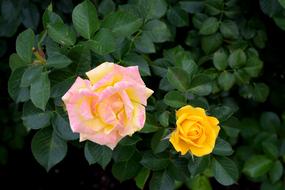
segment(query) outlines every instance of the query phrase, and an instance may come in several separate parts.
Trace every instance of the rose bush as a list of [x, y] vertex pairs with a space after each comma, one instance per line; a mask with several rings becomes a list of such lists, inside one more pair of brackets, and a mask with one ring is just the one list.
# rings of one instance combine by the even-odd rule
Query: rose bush
[[[76, 5], [63, 6], [63, 1], [56, 2], [52, 5], [36, 2], [29, 4], [3, 0], [1, 4], [0, 24], [1, 32], [0, 46], [4, 48], [7, 35], [14, 33], [21, 22], [27, 28], [14, 39], [16, 52], [10, 56], [9, 63], [11, 73], [8, 83], [8, 91], [21, 115], [14, 120], [21, 119], [29, 134], [33, 136], [31, 150], [35, 158], [47, 171], [54, 172], [57, 164], [63, 160], [72, 145], [83, 151], [88, 164], [98, 164], [110, 170], [115, 178], [121, 181], [134, 179], [138, 188], [142, 189], [147, 185], [151, 189], [175, 189], [184, 185], [192, 189], [212, 189], [211, 184], [217, 184], [213, 179], [223, 185], [242, 185], [245, 179], [254, 182], [245, 184], [255, 185], [264, 189], [284, 189], [283, 179], [284, 151], [284, 116], [280, 119], [284, 109], [282, 105], [284, 97], [283, 72], [279, 62], [283, 57], [279, 47], [274, 49], [272, 30], [277, 31], [270, 23], [265, 22], [260, 9], [273, 18], [278, 27], [283, 28], [283, 5], [282, 1], [270, 2], [260, 0], [259, 6], [250, 1], [212, 0], [199, 1], [137, 0], [126, 2], [107, 0], [96, 2], [85, 0]], [[43, 6], [42, 26], [38, 27], [37, 13]], [[0, 138], [8, 136], [3, 131]], [[278, 31], [279, 36], [283, 35], [282, 31]], [[272, 108], [276, 113], [267, 111]]]

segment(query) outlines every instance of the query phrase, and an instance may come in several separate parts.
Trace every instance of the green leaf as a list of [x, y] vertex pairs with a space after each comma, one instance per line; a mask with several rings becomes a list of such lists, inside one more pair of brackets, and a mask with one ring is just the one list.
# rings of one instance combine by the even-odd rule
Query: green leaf
[[164, 157], [158, 157], [150, 152], [145, 152], [141, 161], [140, 162], [143, 166], [154, 171], [165, 169], [168, 165], [169, 163], [169, 159]]
[[169, 124], [169, 118], [170, 112], [169, 111], [165, 111], [159, 115], [158, 120], [161, 125], [165, 127], [167, 127]]
[[223, 41], [222, 35], [219, 33], [215, 33], [217, 34], [213, 34], [208, 36], [203, 36], [201, 42], [202, 50], [207, 54], [208, 54], [216, 50], [222, 45]]
[[116, 7], [116, 4], [111, 0], [105, 0], [101, 1], [101, 2], [98, 7], [98, 12], [103, 15], [105, 16], [106, 15], [114, 11]]
[[210, 75], [204, 74], [198, 74], [192, 79], [190, 87], [188, 91], [199, 96], [204, 96], [208, 95], [212, 92], [211, 77], [208, 76]]
[[224, 91], [227, 91], [231, 89], [235, 82], [235, 77], [232, 73], [225, 71], [223, 71], [219, 76], [218, 80], [218, 84], [221, 86]]
[[196, 63], [194, 62], [196, 61], [186, 59], [182, 61], [182, 69], [188, 73], [188, 77], [186, 78], [189, 78], [191, 80], [196, 73], [197, 73], [198, 69], [198, 67]]
[[29, 95], [29, 89], [27, 88], [21, 88], [20, 85], [22, 76], [25, 70], [25, 67], [22, 67], [15, 69], [10, 76], [8, 82], [8, 92], [10, 96], [14, 101], [18, 103], [19, 102], [26, 101], [28, 100], [30, 96]]
[[127, 161], [114, 163], [112, 166], [112, 172], [113, 176], [121, 182], [126, 180], [134, 178], [139, 172], [141, 168], [141, 166], [139, 163], [139, 161], [140, 157], [136, 154], [135, 154]]
[[230, 20], [226, 20], [221, 23], [220, 30], [224, 38], [231, 39], [237, 39], [239, 36], [239, 29], [236, 23]]
[[204, 6], [204, 2], [200, 1], [180, 1], [179, 3], [182, 9], [189, 13], [199, 13], [203, 10]]
[[165, 95], [163, 100], [165, 104], [171, 107], [175, 108], [179, 108], [185, 105], [186, 105], [186, 97], [184, 95], [177, 91], [171, 91], [169, 92]]
[[283, 30], [285, 30], [285, 20], [284, 16], [279, 16], [281, 17], [277, 16], [274, 16], [273, 18], [276, 25]]
[[63, 54], [68, 53], [64, 51], [66, 51], [66, 47], [62, 48], [61, 49], [60, 44], [56, 43], [53, 39], [48, 36], [45, 39], [45, 45], [46, 53], [47, 57], [54, 55], [52, 54], [61, 53], [65, 53]]
[[93, 3], [92, 3], [88, 0], [86, 0], [81, 3], [77, 5], [74, 9], [72, 13], [72, 21], [77, 32], [83, 37], [87, 39], [90, 39], [99, 28], [99, 20], [98, 20], [96, 8]]
[[242, 128], [240, 121], [237, 118], [233, 117], [232, 117], [227, 120], [227, 121], [223, 123], [222, 127], [225, 133], [229, 138], [230, 136], [230, 140], [233, 139], [237, 139], [238, 136]]
[[166, 170], [163, 172], [154, 172], [150, 181], [149, 186], [150, 190], [173, 190], [174, 188], [174, 179], [170, 177]]
[[42, 73], [38, 80], [34, 81], [31, 85], [30, 92], [31, 100], [35, 106], [43, 110], [45, 110], [46, 105], [50, 97], [50, 81], [48, 77], [48, 73]]
[[51, 128], [46, 128], [39, 130], [34, 136], [32, 140], [32, 146], [31, 144], [32, 152], [36, 160], [48, 171], [55, 165], [61, 161], [62, 160], [63, 160], [66, 155], [67, 151], [67, 146], [66, 142], [61, 139], [53, 132]]
[[33, 66], [28, 67], [23, 74], [21, 79], [21, 83], [20, 86], [23, 87], [27, 87], [31, 85], [31, 83], [40, 77], [43, 67], [41, 66], [35, 65], [31, 65]]
[[21, 18], [22, 22], [26, 28], [33, 28], [31, 29], [36, 30], [38, 26], [39, 22], [39, 18], [40, 18], [39, 12], [37, 8], [34, 4], [30, 3], [31, 4], [27, 4], [27, 6], [23, 7], [23, 9], [21, 11]]
[[267, 180], [263, 181], [260, 187], [260, 190], [282, 190], [284, 189], [284, 185], [282, 181], [279, 181], [273, 184], [271, 183]]
[[247, 85], [240, 86], [239, 91], [239, 95], [243, 97], [243, 98], [247, 98], [248, 99], [253, 98], [253, 88], [252, 86], [247, 84]]
[[143, 32], [144, 34], [148, 35], [148, 36], [153, 42], [160, 43], [170, 40], [171, 35], [170, 31], [165, 23], [159, 20], [152, 20], [148, 22], [144, 25]]
[[[0, 24], [0, 28], [1, 28], [0, 32], [0, 36], [3, 37], [11, 37], [16, 33], [18, 28], [21, 23], [20, 17], [17, 14], [18, 11], [13, 8], [12, 10], [2, 5], [1, 15]], [[8, 2], [9, 4], [13, 4], [11, 1], [7, 0], [3, 1], [0, 2]]]
[[240, 68], [242, 66], [246, 64], [247, 57], [246, 56], [246, 55], [243, 50], [239, 49], [235, 50], [230, 54], [230, 55], [228, 60], [229, 64], [230, 67], [236, 69], [236, 68]]
[[153, 115], [147, 114], [146, 119], [146, 121], [144, 127], [143, 126], [142, 130], [140, 130], [140, 133], [151, 133], [159, 130], [160, 128], [159, 129], [157, 122], [156, 124], [156, 119]]
[[150, 174], [150, 170], [146, 168], [142, 168], [138, 174], [135, 178], [135, 180], [136, 184], [139, 189], [144, 189], [145, 184]]
[[34, 43], [35, 37], [34, 32], [30, 29], [28, 29], [19, 34], [16, 40], [16, 51], [17, 53], [20, 57], [22, 59], [26, 62], [28, 63], [32, 63], [32, 50]]
[[224, 105], [222, 106], [217, 106], [211, 109], [211, 111], [212, 115], [213, 115], [218, 118], [220, 122], [226, 121], [228, 119], [234, 114], [234, 110], [230, 107], [228, 106], [224, 106]]
[[217, 15], [221, 14], [222, 11], [222, 14], [226, 14], [226, 10], [225, 13], [223, 13], [225, 4], [227, 4], [220, 0], [215, 0], [209, 1], [210, 0], [206, 1], [205, 10], [207, 14], [213, 15]]
[[213, 152], [213, 154], [223, 156], [228, 156], [232, 155], [233, 151], [234, 152], [230, 144], [226, 141], [220, 138], [217, 138]]
[[208, 18], [203, 22], [201, 27], [199, 31], [200, 34], [205, 35], [209, 35], [214, 33], [218, 30], [219, 26], [219, 20], [218, 22], [217, 18], [213, 17], [210, 17]]
[[278, 1], [283, 8], [285, 8], [285, 0], [278, 0]]
[[210, 161], [209, 156], [202, 156], [204, 157], [199, 157], [192, 159], [194, 160], [189, 160], [188, 167], [189, 172], [190, 172], [192, 177], [197, 175], [201, 173], [207, 169], [209, 165]]
[[[194, 13], [192, 20], [194, 28], [195, 28], [199, 31], [202, 26], [203, 22], [208, 18], [208, 15], [201, 13], [196, 13], [195, 15]], [[200, 35], [196, 35], [199, 36], [200, 36]], [[198, 32], [196, 33], [198, 34]]]
[[269, 172], [269, 178], [272, 183], [276, 183], [281, 178], [283, 174], [283, 167], [282, 163], [279, 160], [275, 161], [275, 162]]
[[74, 82], [75, 81], [75, 77], [72, 77], [68, 78], [59, 82], [52, 86], [51, 91], [51, 95], [49, 95], [53, 98], [58, 97], [62, 97], [68, 90]]
[[226, 157], [215, 157], [213, 160], [213, 173], [216, 180], [221, 184], [226, 186], [234, 184], [238, 179], [239, 174], [238, 169], [235, 163], [230, 159]]
[[174, 87], [180, 91], [185, 92], [189, 87], [189, 81], [187, 77], [187, 72], [179, 68], [168, 68], [167, 77], [169, 83]]
[[171, 159], [170, 163], [167, 168], [167, 171], [171, 177], [177, 181], [186, 181], [186, 179], [190, 177], [189, 174], [188, 168], [187, 167], [188, 163], [188, 159], [181, 157], [176, 157], [172, 159]]
[[276, 145], [270, 142], [264, 141], [266, 142], [262, 142], [262, 147], [264, 152], [268, 157], [273, 159], [277, 159], [277, 158], [279, 154], [279, 153], [278, 149]]
[[167, 4], [165, 0], [159, 0], [155, 1], [149, 0], [137, 0], [132, 2], [135, 2], [130, 4], [135, 7], [133, 11], [136, 14], [140, 17], [147, 21], [148, 20], [161, 18], [166, 13], [167, 9]]
[[173, 7], [169, 9], [168, 8], [167, 14], [167, 18], [171, 24], [177, 27], [180, 27], [187, 26], [189, 22], [188, 14], [180, 8], [178, 6], [174, 6], [176, 7]]
[[14, 4], [14, 2], [8, 0], [4, 0], [2, 1], [1, 2], [1, 17], [2, 17], [6, 20], [11, 22], [14, 19], [12, 18], [18, 16], [17, 13], [17, 8]]
[[140, 37], [136, 38], [136, 40], [134, 42], [135, 48], [139, 51], [143, 53], [155, 53], [155, 48], [154, 44], [148, 35], [147, 35], [143, 33]]
[[143, 56], [136, 54], [130, 54], [125, 57], [124, 56], [123, 62], [128, 66], [138, 66], [141, 76], [149, 76], [151, 75], [148, 63], [147, 62], [144, 58]]
[[265, 156], [263, 155], [256, 155], [254, 156], [253, 156], [248, 160], [245, 163], [243, 168], [243, 172], [250, 177], [255, 178], [259, 177], [265, 174], [271, 169], [273, 164], [271, 160]]
[[267, 36], [265, 32], [266, 31], [260, 30], [258, 30], [253, 40], [254, 44], [259, 48], [261, 49], [265, 47], [266, 46]]
[[101, 26], [104, 28], [108, 28], [117, 36], [122, 37], [126, 37], [131, 35], [137, 31], [138, 31], [142, 24], [142, 19], [139, 18], [127, 12], [122, 11], [118, 11], [108, 15], [104, 20]]
[[255, 119], [251, 118], [246, 118], [242, 119], [240, 126], [241, 128], [241, 136], [244, 138], [249, 139], [254, 136], [258, 133], [260, 129], [259, 128], [259, 124]]
[[46, 9], [43, 15], [42, 20], [45, 30], [46, 29], [48, 25], [62, 24], [63, 25], [64, 23], [60, 16], [50, 10]]
[[166, 76], [164, 77], [160, 80], [159, 86], [159, 90], [160, 89], [164, 91], [170, 91], [175, 89], [168, 81], [167, 77]]
[[259, 58], [254, 56], [250, 56], [247, 61], [246, 66], [245, 65], [244, 70], [252, 77], [257, 77], [262, 69], [263, 67], [263, 63]]
[[18, 54], [14, 53], [10, 55], [9, 60], [9, 65], [12, 71], [12, 72], [16, 70], [18, 68], [27, 66], [28, 64], [21, 59]]
[[58, 53], [54, 53], [54, 54], [51, 55], [53, 56], [49, 56], [47, 60], [47, 64], [45, 64], [49, 67], [51, 67], [57, 69], [61, 69], [66, 67], [72, 63], [72, 61], [66, 56], [62, 54]]
[[[170, 66], [168, 62], [169, 62], [176, 66], [181, 67], [179, 66], [183, 65], [183, 62], [188, 62], [193, 61], [193, 55], [188, 51], [186, 51], [179, 45], [175, 47], [170, 49], [166, 50], [163, 51], [164, 59], [165, 59], [163, 64], [163, 62], [160, 64]], [[166, 63], [164, 62], [167, 61]]]
[[87, 42], [88, 47], [93, 51], [98, 54], [101, 55], [105, 55], [115, 51], [116, 46], [115, 39], [113, 35], [109, 29], [105, 29], [103, 28], [97, 33], [96, 33], [95, 37]]
[[111, 161], [112, 157], [112, 150], [106, 146], [100, 145], [89, 141], [85, 143], [84, 151], [85, 157], [88, 162], [90, 165], [93, 164], [97, 163], [100, 164], [104, 170], [110, 161]]
[[58, 113], [55, 113], [53, 118], [52, 120], [52, 124], [54, 131], [55, 132], [59, 135], [58, 136], [65, 140], [74, 140], [79, 138], [79, 134], [72, 131], [69, 123], [68, 120]]
[[139, 16], [139, 17], [144, 19], [144, 21], [150, 20], [153, 19], [157, 19], [161, 17], [166, 14], [167, 8], [167, 4], [165, 0], [159, 0], [155, 1], [151, 0], [136, 0], [132, 1], [128, 4], [119, 7], [121, 8]]
[[262, 83], [256, 83], [258, 84], [254, 84], [253, 93], [253, 99], [256, 101], [261, 102], [265, 102], [269, 94], [269, 88], [266, 84]]
[[267, 131], [275, 131], [280, 128], [281, 124], [281, 123], [280, 119], [276, 113], [272, 112], [263, 112], [261, 115], [260, 120], [260, 124], [263, 129]]
[[142, 3], [146, 3], [146, 6], [148, 6], [146, 19], [153, 19], [162, 17], [166, 13], [167, 9], [167, 4], [165, 0], [158, 0], [154, 1], [150, 0], [145, 0], [147, 1], [142, 1]]
[[192, 179], [191, 190], [212, 190], [212, 188], [208, 178], [205, 176], [197, 175], [199, 176], [197, 176]]
[[127, 146], [135, 145], [136, 143], [142, 140], [139, 136], [136, 136], [135, 134], [131, 136], [127, 136], [122, 139], [119, 143], [120, 145]]
[[151, 140], [151, 147], [152, 151], [156, 154], [162, 152], [167, 148], [168, 148], [169, 144], [169, 139], [164, 139], [168, 134], [169, 133], [168, 130], [164, 129], [163, 129], [159, 131], [154, 134]]
[[234, 73], [237, 84], [248, 84], [250, 79], [250, 77], [244, 69], [238, 69], [240, 70], [235, 70]]
[[30, 102], [26, 102], [24, 105], [23, 110], [23, 114], [22, 118], [24, 126], [28, 128], [29, 129], [38, 129], [43, 128], [50, 125], [51, 114], [52, 113], [48, 111], [44, 112], [41, 110], [37, 108]]
[[191, 47], [197, 47], [200, 43], [200, 36], [197, 31], [193, 30], [191, 30], [190, 32], [189, 30], [187, 37], [185, 41], [185, 44]]
[[129, 145], [125, 146], [120, 144], [120, 145], [115, 147], [113, 154], [113, 158], [115, 162], [117, 162], [128, 161], [136, 152], [136, 150], [135, 145]]
[[261, 10], [266, 14], [271, 17], [272, 17], [282, 11], [282, 7], [280, 5], [280, 1], [282, 0], [274, 1], [260, 0], [259, 2]]
[[209, 83], [206, 84], [197, 86], [196, 86], [192, 88], [189, 89], [189, 93], [190, 92], [196, 95], [201, 96], [205, 96], [209, 95], [212, 91], [213, 89], [211, 84]]
[[71, 46], [75, 44], [76, 40], [76, 35], [73, 29], [70, 27], [64, 24], [60, 23], [58, 23], [51, 25], [52, 24], [48, 24], [47, 27], [48, 31], [48, 35], [56, 42], [62, 45]]
[[221, 71], [226, 69], [228, 64], [228, 56], [226, 52], [224, 50], [220, 49], [221, 50], [216, 51], [213, 56], [213, 61], [215, 68]]
[[75, 69], [75, 73], [81, 75], [90, 70], [91, 70], [91, 53], [88, 47], [87, 47], [83, 45], [77, 45], [71, 49], [68, 55], [69, 58], [73, 61]]

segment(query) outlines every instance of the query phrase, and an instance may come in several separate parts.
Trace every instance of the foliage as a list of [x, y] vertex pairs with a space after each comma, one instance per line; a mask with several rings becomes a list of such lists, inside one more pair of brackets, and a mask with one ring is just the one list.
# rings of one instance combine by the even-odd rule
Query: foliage
[[[254, 110], [257, 106], [266, 103], [271, 89], [261, 77], [263, 72], [262, 49], [266, 47], [267, 39], [266, 31], [262, 21], [250, 11], [250, 2], [230, 0], [181, 1], [171, 0], [131, 0], [127, 3], [115, 2], [111, 0], [104, 0], [98, 4], [86, 0], [73, 7], [72, 1], [58, 1], [54, 4], [40, 4], [44, 9], [43, 16], [38, 4], [19, 1], [1, 0], [0, 36], [9, 37], [15, 34], [21, 23], [27, 28], [17, 35], [15, 53], [11, 54], [9, 62], [11, 73], [8, 83], [8, 91], [12, 99], [19, 107], [23, 123], [28, 131], [36, 132], [31, 143], [32, 152], [35, 158], [47, 171], [63, 160], [70, 146], [78, 145], [78, 134], [72, 133], [61, 98], [73, 82], [77, 76], [86, 77], [85, 72], [105, 61], [111, 61], [125, 66], [138, 65], [142, 76], [146, 84], [155, 91], [148, 103], [146, 124], [142, 130], [131, 137], [124, 138], [114, 150], [89, 142], [83, 143], [82, 150], [89, 164], [98, 164], [105, 168], [109, 163], [113, 174], [119, 181], [135, 179], [138, 188], [142, 189], [147, 185], [152, 189], [174, 189], [177, 182], [181, 182], [194, 189], [212, 189], [209, 179], [214, 178], [223, 185], [231, 185], [237, 183], [241, 176], [261, 184], [261, 189], [284, 188], [282, 183], [285, 145], [284, 136], [284, 121], [275, 112], [262, 112], [245, 114], [250, 109]], [[174, 151], [166, 138], [175, 127], [175, 109], [187, 104], [201, 107], [220, 120], [221, 131], [212, 154], [200, 158], [189, 155], [182, 156]], [[261, 10], [271, 17], [280, 28], [284, 28], [283, 1], [260, 1]], [[6, 47], [8, 43], [0, 38], [0, 47]], [[0, 53], [4, 54], [6, 48], [1, 48]]]

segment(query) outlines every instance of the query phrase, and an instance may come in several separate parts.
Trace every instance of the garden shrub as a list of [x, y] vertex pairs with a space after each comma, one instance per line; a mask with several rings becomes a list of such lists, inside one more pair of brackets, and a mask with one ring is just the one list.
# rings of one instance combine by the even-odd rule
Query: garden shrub
[[[87, 0], [73, 4], [73, 1], [59, 1], [53, 4], [40, 3], [44, 10], [43, 14], [33, 2], [22, 5], [19, 1], [3, 1], [1, 19], [1, 36], [9, 37], [15, 34], [21, 22], [27, 29], [20, 32], [15, 41], [15, 53], [10, 55], [9, 63], [11, 74], [8, 83], [8, 91], [13, 101], [17, 103], [23, 124], [28, 131], [36, 131], [31, 143], [31, 150], [36, 160], [48, 171], [64, 159], [70, 146], [76, 146], [81, 148], [89, 164], [99, 164], [104, 168], [110, 164], [113, 176], [121, 182], [131, 179], [135, 180], [137, 187], [141, 189], [148, 185], [150, 189], [175, 189], [184, 184], [193, 189], [212, 189], [209, 179], [213, 178], [219, 183], [226, 186], [238, 183], [241, 178], [262, 184], [260, 189], [283, 189], [284, 142], [284, 116], [280, 119], [280, 111], [258, 110], [259, 106], [272, 102], [280, 97], [278, 90], [283, 90], [274, 87], [269, 101], [270, 88], [267, 80], [262, 77], [267, 63], [263, 61], [262, 52], [270, 38], [267, 33], [263, 19], [251, 9], [259, 7], [250, 1], [222, 0], [187, 1], [165, 0], [131, 0], [127, 3], [118, 1], [106, 0], [95, 2]], [[79, 134], [72, 132], [66, 109], [62, 99], [78, 76], [87, 80], [86, 73], [104, 62], [112, 62], [125, 67], [138, 66], [140, 74], [146, 86], [154, 91], [146, 107], [146, 119], [143, 129], [130, 136], [123, 138], [113, 150], [105, 146], [89, 141], [79, 142]], [[190, 152], [183, 155], [168, 141], [176, 126], [176, 115], [181, 107], [187, 105], [203, 108], [209, 116], [219, 119], [220, 131], [213, 151], [209, 154], [201, 156]], [[284, 2], [280, 0], [272, 2], [260, 0], [260, 7], [263, 12], [273, 18], [277, 26], [284, 30]], [[6, 47], [6, 41], [1, 40], [1, 47]], [[11, 7], [16, 9], [10, 17]]]

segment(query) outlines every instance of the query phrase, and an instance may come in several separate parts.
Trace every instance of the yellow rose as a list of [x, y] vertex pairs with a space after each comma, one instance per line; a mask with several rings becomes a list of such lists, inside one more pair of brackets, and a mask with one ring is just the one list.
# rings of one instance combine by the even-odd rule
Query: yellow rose
[[174, 147], [177, 152], [181, 152], [182, 155], [184, 155], [189, 151], [194, 155], [200, 157], [208, 154], [212, 152], [215, 145], [215, 142], [219, 132], [220, 128], [218, 125], [219, 121], [214, 117], [207, 116], [204, 109], [197, 107], [195, 108], [189, 105], [180, 108], [176, 113], [176, 117], [177, 119], [176, 123], [177, 127], [175, 131], [173, 131], [170, 137], [170, 141]]

